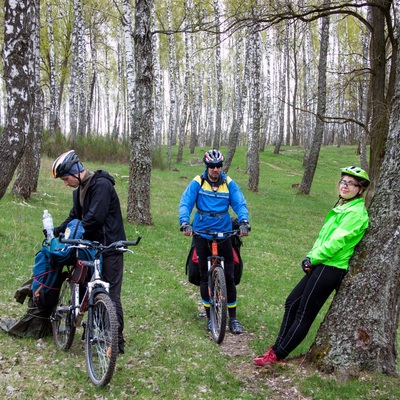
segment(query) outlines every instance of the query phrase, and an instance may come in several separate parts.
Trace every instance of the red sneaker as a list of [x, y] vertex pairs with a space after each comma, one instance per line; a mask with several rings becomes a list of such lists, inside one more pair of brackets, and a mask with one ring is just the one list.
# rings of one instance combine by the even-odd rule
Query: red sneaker
[[268, 350], [267, 350], [261, 355], [254, 358], [254, 363], [256, 359], [259, 360], [257, 359], [262, 359], [267, 356], [268, 356], [271, 351], [273, 351], [273, 346], [271, 345]]
[[263, 367], [269, 365], [282, 362], [281, 360], [277, 360], [277, 357], [272, 348], [271, 348], [262, 355], [254, 358], [253, 362], [255, 365]]

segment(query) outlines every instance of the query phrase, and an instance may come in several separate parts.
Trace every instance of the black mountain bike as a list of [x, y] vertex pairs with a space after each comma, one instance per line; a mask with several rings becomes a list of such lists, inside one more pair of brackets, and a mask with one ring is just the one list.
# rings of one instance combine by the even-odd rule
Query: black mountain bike
[[[61, 350], [67, 351], [71, 348], [77, 327], [83, 326], [84, 330], [83, 336], [85, 341], [85, 357], [88, 375], [95, 386], [104, 386], [109, 383], [113, 375], [118, 354], [118, 321], [115, 306], [109, 295], [109, 283], [102, 280], [101, 271], [101, 254], [106, 250], [112, 248], [124, 252], [132, 252], [127, 246], [135, 246], [140, 242], [141, 236], [135, 242], [127, 241], [118, 241], [106, 246], [99, 243], [81, 239], [67, 239], [60, 237], [60, 242], [70, 244], [72, 248], [76, 248], [77, 260], [74, 266], [67, 266], [66, 278], [62, 285], [58, 302], [51, 316], [54, 341]], [[95, 250], [94, 261], [89, 261], [79, 259], [79, 249], [90, 249]], [[88, 270], [93, 271], [90, 281], [85, 280]], [[86, 323], [81, 321], [88, 310]]]
[[227, 292], [225, 275], [224, 270], [224, 257], [218, 255], [218, 240], [230, 240], [229, 237], [236, 235], [240, 235], [240, 230], [231, 230], [233, 231], [220, 232], [198, 231], [194, 231], [193, 234], [199, 236], [205, 234], [212, 237], [211, 248], [212, 255], [207, 258], [208, 264], [208, 285], [210, 308], [211, 334], [214, 341], [219, 344], [223, 341], [225, 335], [227, 322]]

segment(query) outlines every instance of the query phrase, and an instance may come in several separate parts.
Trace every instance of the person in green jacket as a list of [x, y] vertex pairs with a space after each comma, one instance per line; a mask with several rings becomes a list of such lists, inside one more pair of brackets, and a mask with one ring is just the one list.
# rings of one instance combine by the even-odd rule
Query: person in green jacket
[[370, 181], [367, 173], [359, 167], [352, 166], [341, 169], [341, 179], [339, 183], [339, 199], [333, 208], [327, 215], [323, 226], [312, 248], [302, 263], [302, 268], [305, 274], [286, 299], [285, 310], [279, 333], [274, 345], [273, 345], [261, 355], [254, 358], [253, 363], [258, 366], [265, 366], [281, 362], [303, 341], [318, 313], [333, 291], [338, 288], [348, 269], [350, 259], [354, 252], [354, 248], [361, 240], [368, 226], [369, 220], [368, 214], [364, 204], [363, 194], [369, 185]]

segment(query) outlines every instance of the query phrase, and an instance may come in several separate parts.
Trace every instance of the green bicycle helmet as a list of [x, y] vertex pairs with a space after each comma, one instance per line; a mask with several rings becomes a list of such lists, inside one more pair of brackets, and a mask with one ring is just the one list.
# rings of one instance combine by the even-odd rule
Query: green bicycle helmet
[[350, 167], [341, 168], [341, 175], [348, 175], [352, 176], [360, 183], [362, 187], [366, 188], [368, 187], [370, 183], [370, 179], [366, 171], [356, 166], [348, 166]]

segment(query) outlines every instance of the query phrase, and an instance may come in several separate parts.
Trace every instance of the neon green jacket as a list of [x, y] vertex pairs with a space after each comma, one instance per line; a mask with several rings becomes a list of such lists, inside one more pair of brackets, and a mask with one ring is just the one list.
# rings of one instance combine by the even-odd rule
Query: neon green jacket
[[313, 265], [322, 264], [348, 270], [349, 261], [354, 252], [354, 248], [362, 238], [368, 226], [369, 220], [368, 214], [362, 198], [358, 198], [342, 205], [335, 207], [328, 213], [323, 226], [316, 241], [308, 255]]

